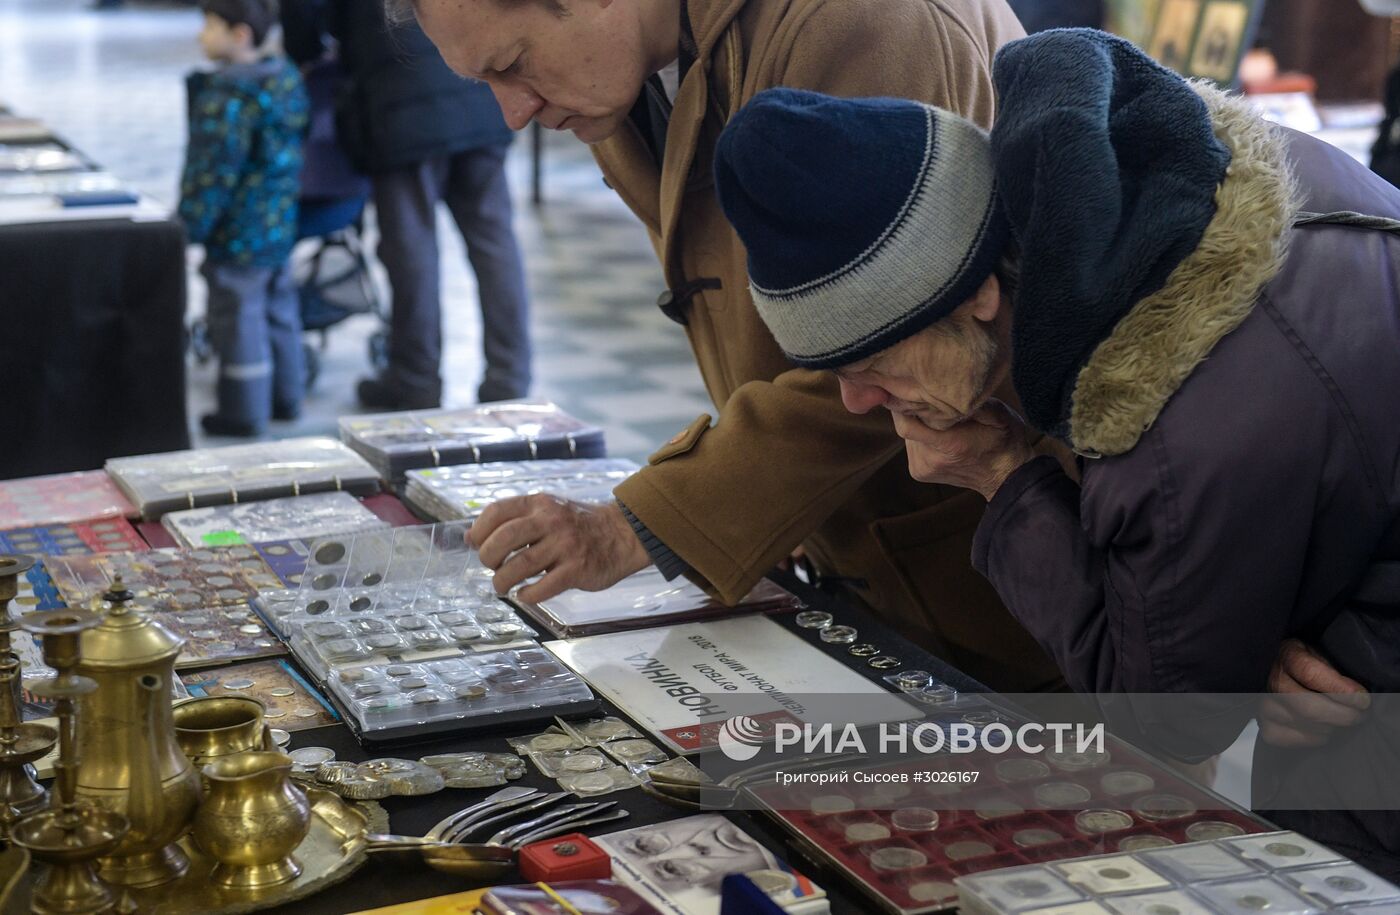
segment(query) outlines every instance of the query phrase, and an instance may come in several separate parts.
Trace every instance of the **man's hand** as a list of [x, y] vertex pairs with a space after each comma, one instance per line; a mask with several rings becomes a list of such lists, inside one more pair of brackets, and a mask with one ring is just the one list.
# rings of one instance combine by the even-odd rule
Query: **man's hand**
[[648, 566], [652, 562], [636, 533], [615, 503], [600, 505], [573, 502], [546, 494], [504, 499], [489, 506], [471, 527], [467, 539], [478, 549], [483, 564], [496, 571], [492, 584], [500, 595], [531, 577], [544, 572], [544, 578], [519, 591], [520, 600], [537, 604], [573, 587], [597, 592]]
[[1323, 658], [1298, 639], [1288, 639], [1283, 642], [1280, 653], [1269, 675], [1269, 691], [1280, 695], [1264, 700], [1259, 711], [1260, 736], [1266, 743], [1280, 747], [1311, 747], [1327, 743], [1333, 729], [1350, 727], [1359, 721], [1370, 702], [1369, 694], [1361, 684], [1341, 674]]
[[905, 440], [911, 476], [923, 482], [939, 483], [975, 490], [989, 501], [1012, 472], [1036, 456], [1027, 443], [1024, 422], [1002, 402], [991, 399], [966, 420], [944, 431], [931, 429], [912, 416], [894, 414], [896, 430]]

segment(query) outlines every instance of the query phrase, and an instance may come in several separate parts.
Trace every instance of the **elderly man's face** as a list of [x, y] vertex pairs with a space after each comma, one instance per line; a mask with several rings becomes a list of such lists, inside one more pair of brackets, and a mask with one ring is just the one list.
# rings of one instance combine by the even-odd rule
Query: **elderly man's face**
[[621, 126], [648, 76], [670, 60], [654, 61], [643, 41], [644, 8], [640, 0], [563, 0], [563, 15], [548, 3], [534, 0], [418, 0], [418, 21], [451, 69], [465, 77], [479, 79], [490, 85], [510, 127], [518, 130], [535, 120], [547, 128], [572, 130], [583, 142], [594, 143], [608, 138]]
[[864, 413], [881, 406], [891, 412], [897, 433], [906, 438], [921, 425], [942, 432], [968, 419], [1004, 381], [1009, 370], [1009, 310], [1004, 307], [998, 281], [993, 274], [974, 296], [944, 319], [872, 357], [837, 369], [844, 404], [853, 413]]

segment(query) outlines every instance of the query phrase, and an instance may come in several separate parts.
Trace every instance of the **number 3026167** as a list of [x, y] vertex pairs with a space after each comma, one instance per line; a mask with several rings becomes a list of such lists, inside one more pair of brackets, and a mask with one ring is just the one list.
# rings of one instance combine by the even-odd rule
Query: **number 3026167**
[[913, 781], [917, 783], [976, 783], [981, 772], [974, 770], [972, 771], [922, 771], [913, 773]]

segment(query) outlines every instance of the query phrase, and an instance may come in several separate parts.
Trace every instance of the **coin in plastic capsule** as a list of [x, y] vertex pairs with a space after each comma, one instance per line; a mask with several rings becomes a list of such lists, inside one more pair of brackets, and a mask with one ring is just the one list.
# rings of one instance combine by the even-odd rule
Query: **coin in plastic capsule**
[[855, 843], [861, 843], [885, 839], [890, 837], [891, 833], [889, 829], [881, 823], [873, 822], [852, 823], [846, 827], [844, 834], [847, 841]]
[[1133, 806], [1133, 811], [1145, 820], [1152, 822], [1180, 819], [1190, 816], [1196, 812], [1196, 807], [1192, 802], [1174, 795], [1160, 794], [1142, 797]]
[[1207, 841], [1234, 837], [1244, 835], [1246, 830], [1235, 824], [1221, 821], [1206, 820], [1191, 824], [1185, 831], [1187, 839], [1191, 841]]
[[897, 829], [906, 832], [927, 832], [936, 830], [940, 822], [940, 815], [937, 810], [921, 807], [906, 807], [893, 811], [890, 817], [892, 825]]
[[893, 676], [893, 682], [896, 687], [904, 691], [922, 689], [930, 685], [933, 677], [928, 671], [920, 670], [907, 670]]
[[1037, 780], [1048, 776], [1052, 773], [1048, 765], [1038, 760], [1023, 758], [1003, 760], [997, 763], [994, 770], [997, 777], [1004, 782], [1015, 783]]
[[1056, 810], [1072, 808], [1089, 801], [1092, 795], [1088, 789], [1078, 784], [1067, 782], [1052, 782], [1037, 785], [1034, 790], [1035, 802], [1044, 808]]
[[808, 629], [823, 629], [831, 625], [834, 617], [828, 612], [816, 610], [798, 612], [794, 618], [797, 627]]
[[870, 862], [872, 867], [878, 870], [904, 870], [921, 867], [927, 863], [927, 856], [918, 850], [900, 847], [886, 847], [874, 851], [870, 856]]
[[1121, 811], [1109, 809], [1092, 809], [1082, 811], [1075, 816], [1075, 823], [1080, 832], [1091, 835], [1112, 832], [1131, 827], [1133, 823], [1132, 817]]
[[898, 658], [888, 655], [881, 655], [869, 659], [868, 664], [872, 668], [880, 670], [886, 670], [896, 668], [900, 666], [902, 662]]
[[1124, 852], [1137, 852], [1154, 849], [1175, 846], [1175, 842], [1166, 836], [1150, 835], [1137, 835], [1126, 837], [1118, 843], [1118, 850]]
[[848, 650], [851, 655], [864, 658], [873, 657], [879, 654], [880, 649], [872, 643], [864, 643], [851, 646]]
[[917, 692], [917, 700], [925, 704], [937, 706], [950, 704], [958, 700], [958, 691], [950, 685], [940, 683], [925, 687]]
[[841, 795], [822, 795], [813, 799], [810, 804], [810, 809], [813, 814], [826, 815], [848, 812], [855, 809], [855, 804], [852, 799]]
[[995, 849], [990, 845], [984, 842], [975, 840], [967, 840], [951, 843], [943, 849], [950, 860], [959, 861], [994, 853]]
[[819, 634], [822, 641], [834, 644], [849, 644], [854, 643], [859, 634], [854, 627], [842, 625], [833, 625], [822, 629]]
[[1063, 837], [1052, 830], [1044, 828], [1028, 828], [1013, 833], [1012, 840], [1017, 847], [1026, 848], [1055, 843], [1061, 841]]
[[1123, 796], [1141, 793], [1155, 789], [1155, 781], [1150, 775], [1136, 771], [1126, 770], [1105, 774], [1099, 782], [1105, 793], [1114, 796]]

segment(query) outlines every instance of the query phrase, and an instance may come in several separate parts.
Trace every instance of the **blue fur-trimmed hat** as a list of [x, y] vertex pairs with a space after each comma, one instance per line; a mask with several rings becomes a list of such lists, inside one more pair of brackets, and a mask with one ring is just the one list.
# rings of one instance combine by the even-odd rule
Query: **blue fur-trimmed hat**
[[912, 101], [886, 98], [847, 100], [792, 88], [762, 91], [734, 116], [720, 137], [714, 160], [720, 205], [747, 248], [751, 290], [758, 311], [786, 355], [799, 366], [830, 369], [871, 356], [945, 317], [972, 296], [996, 267], [1010, 234], [996, 194], [989, 136], [981, 128], [949, 112]]

